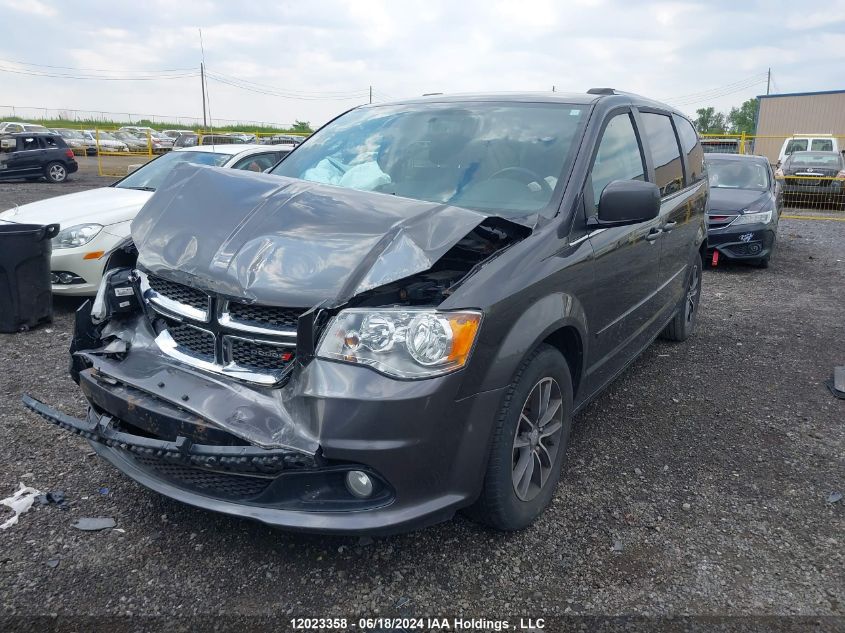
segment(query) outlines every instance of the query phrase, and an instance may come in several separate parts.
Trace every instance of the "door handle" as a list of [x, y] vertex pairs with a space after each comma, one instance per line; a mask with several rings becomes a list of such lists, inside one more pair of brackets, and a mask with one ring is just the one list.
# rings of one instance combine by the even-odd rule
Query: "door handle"
[[665, 232], [669, 232], [677, 225], [677, 221], [669, 221], [663, 225], [663, 229]]
[[658, 239], [662, 231], [661, 229], [656, 228], [652, 228], [649, 233], [645, 237], [645, 239], [650, 242], [653, 242]]

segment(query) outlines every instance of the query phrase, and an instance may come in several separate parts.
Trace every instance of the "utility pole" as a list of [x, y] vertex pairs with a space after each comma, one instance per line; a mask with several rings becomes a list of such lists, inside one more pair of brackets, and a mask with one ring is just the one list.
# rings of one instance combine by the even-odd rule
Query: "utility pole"
[[771, 77], [771, 69], [769, 66], [767, 76], [767, 88], [766, 95], [770, 95]]
[[202, 101], [203, 115], [203, 131], [207, 130], [206, 105], [206, 94], [205, 83], [204, 68], [204, 64], [202, 61], [200, 66], [201, 74]]
[[369, 103], [372, 104], [372, 86], [369, 86]]

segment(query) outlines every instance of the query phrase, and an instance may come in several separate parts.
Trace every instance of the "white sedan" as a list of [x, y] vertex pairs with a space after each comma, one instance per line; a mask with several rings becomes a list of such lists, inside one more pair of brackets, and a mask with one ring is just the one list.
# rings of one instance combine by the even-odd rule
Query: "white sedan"
[[53, 239], [51, 264], [53, 293], [59, 295], [83, 296], [95, 294], [101, 279], [105, 262], [104, 256], [129, 235], [131, 221], [174, 166], [183, 162], [264, 172], [293, 149], [294, 145], [216, 145], [179, 149], [152, 160], [111, 186], [51, 198], [0, 212], [0, 222], [43, 224], [60, 223], [60, 233]]

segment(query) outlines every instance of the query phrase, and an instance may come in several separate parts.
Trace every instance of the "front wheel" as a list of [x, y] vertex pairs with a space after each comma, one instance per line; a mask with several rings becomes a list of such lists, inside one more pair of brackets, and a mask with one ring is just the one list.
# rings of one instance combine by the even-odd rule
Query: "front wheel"
[[664, 339], [680, 342], [685, 340], [694, 332], [700, 300], [702, 281], [702, 261], [700, 255], [696, 254], [691, 265], [690, 272], [682, 302], [676, 314], [663, 331], [661, 335]]
[[45, 174], [49, 182], [56, 183], [64, 182], [67, 178], [67, 169], [61, 162], [50, 162], [45, 169]]
[[471, 516], [496, 529], [510, 531], [525, 528], [539, 516], [550, 502], [559, 479], [572, 425], [572, 407], [573, 397], [571, 376], [567, 362], [558, 350], [548, 345], [542, 345], [523, 361], [506, 392], [496, 423], [482, 492], [477, 502], [470, 510]]

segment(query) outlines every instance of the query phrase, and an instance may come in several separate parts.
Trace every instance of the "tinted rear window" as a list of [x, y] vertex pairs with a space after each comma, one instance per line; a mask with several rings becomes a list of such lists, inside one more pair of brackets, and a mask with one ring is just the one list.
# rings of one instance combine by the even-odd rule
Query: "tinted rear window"
[[683, 188], [684, 184], [684, 177], [680, 151], [670, 117], [662, 114], [648, 113], [642, 113], [641, 115], [652, 157], [655, 171], [655, 179], [662, 196], [669, 195]]
[[687, 157], [687, 167], [689, 172], [687, 175], [687, 180], [689, 184], [695, 183], [701, 179], [703, 174], [703, 159], [704, 153], [698, 135], [690, 122], [683, 118], [676, 115], [672, 115], [681, 141], [681, 146]]

